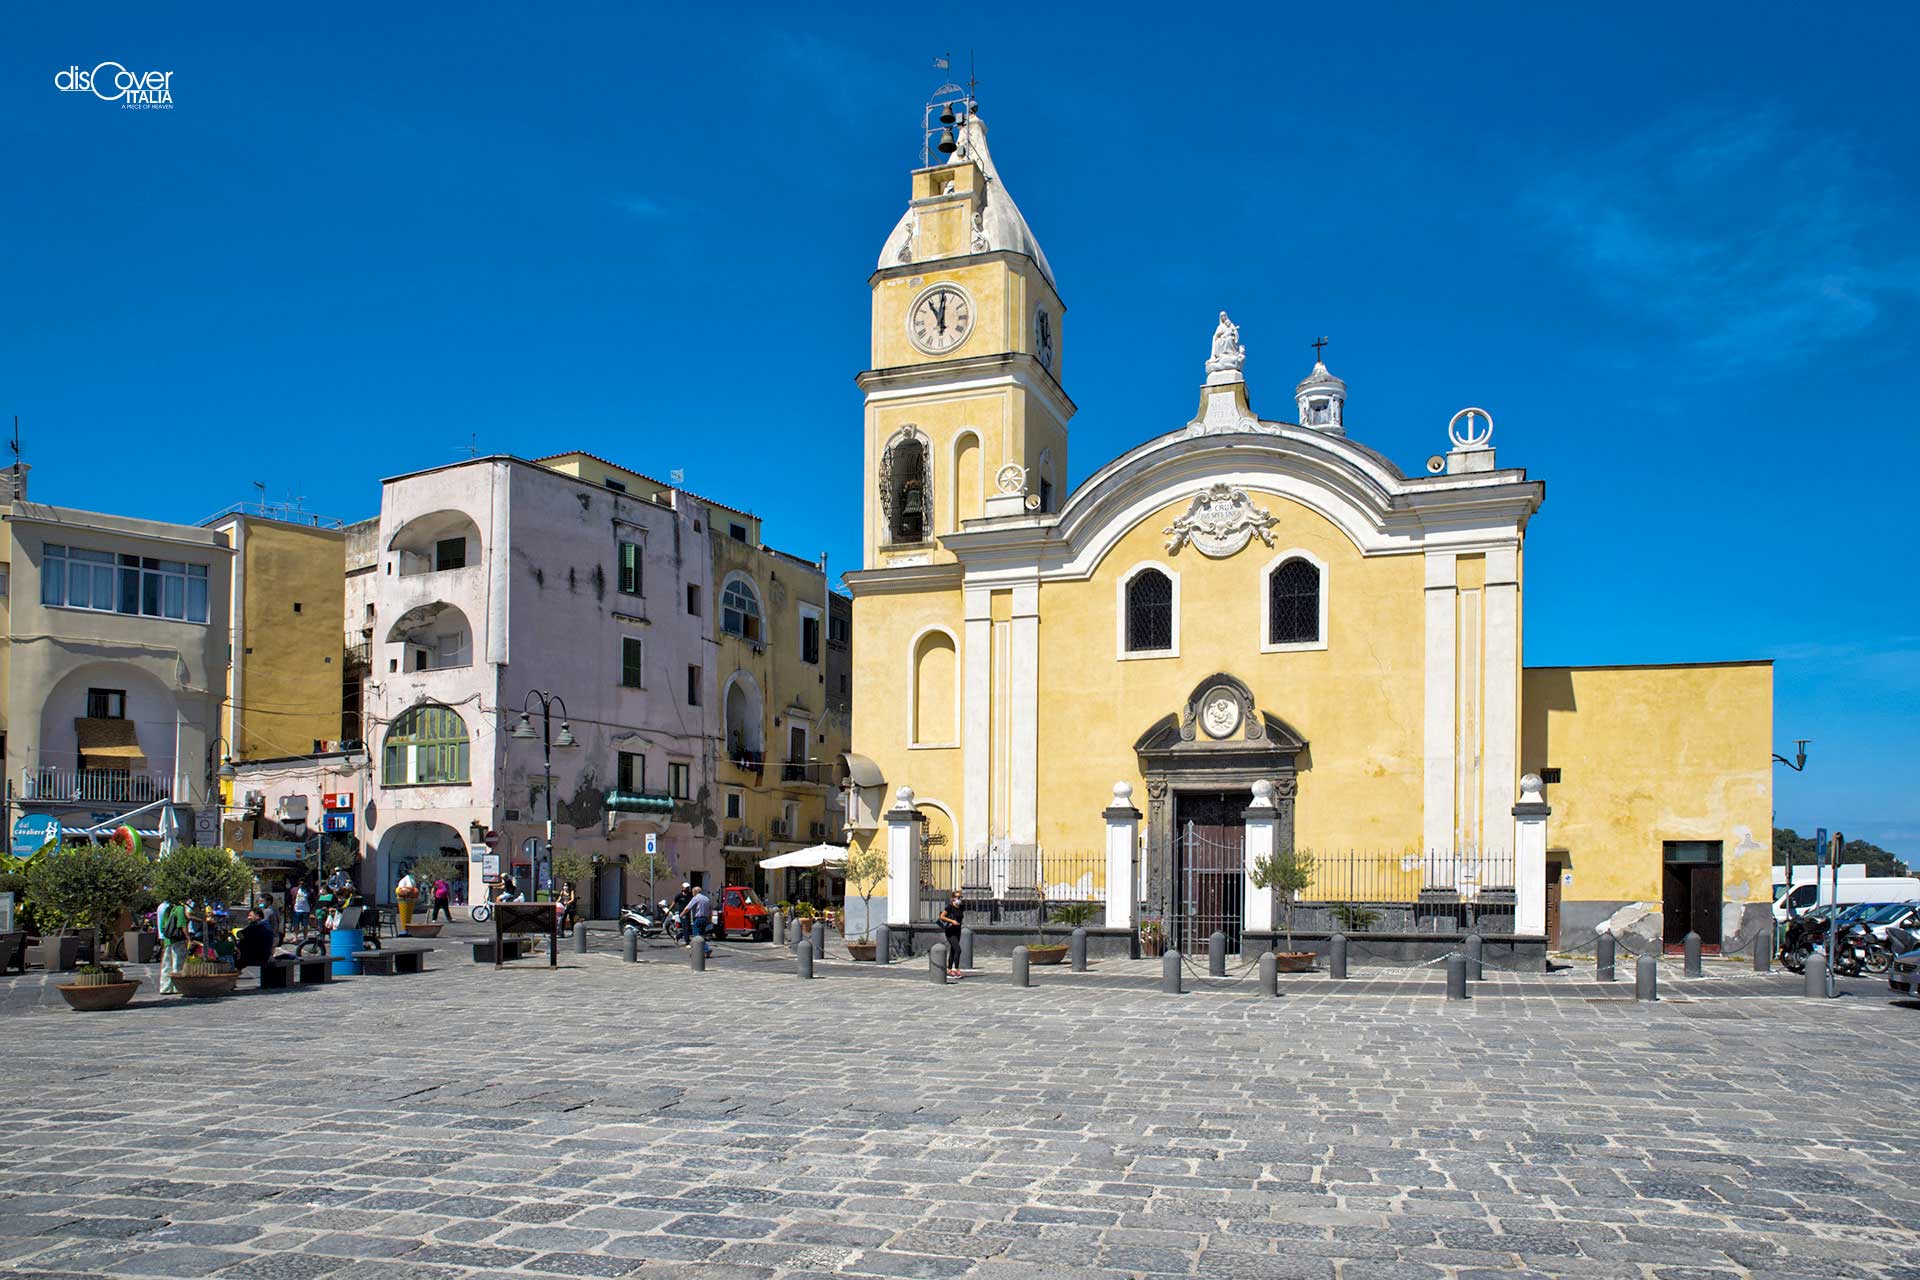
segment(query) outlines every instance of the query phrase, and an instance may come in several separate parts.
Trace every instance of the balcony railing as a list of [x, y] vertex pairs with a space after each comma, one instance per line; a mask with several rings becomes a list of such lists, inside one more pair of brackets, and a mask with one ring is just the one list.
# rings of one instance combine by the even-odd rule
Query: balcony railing
[[782, 782], [806, 782], [811, 780], [808, 765], [802, 761], [790, 761], [782, 763], [781, 772]]
[[140, 804], [173, 799], [173, 777], [169, 774], [91, 768], [27, 767], [22, 770], [22, 799], [51, 802]]
[[729, 760], [735, 767], [757, 773], [763, 771], [765, 760], [764, 752], [751, 750], [737, 744], [729, 748]]

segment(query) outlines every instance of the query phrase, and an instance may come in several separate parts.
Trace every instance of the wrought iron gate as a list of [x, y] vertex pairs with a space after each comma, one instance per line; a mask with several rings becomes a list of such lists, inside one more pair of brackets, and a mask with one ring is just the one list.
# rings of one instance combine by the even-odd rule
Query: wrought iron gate
[[1173, 874], [1175, 899], [1170, 934], [1184, 956], [1205, 952], [1212, 932], [1225, 933], [1229, 952], [1240, 951], [1245, 891], [1245, 852], [1244, 827], [1199, 826], [1189, 819], [1176, 832]]

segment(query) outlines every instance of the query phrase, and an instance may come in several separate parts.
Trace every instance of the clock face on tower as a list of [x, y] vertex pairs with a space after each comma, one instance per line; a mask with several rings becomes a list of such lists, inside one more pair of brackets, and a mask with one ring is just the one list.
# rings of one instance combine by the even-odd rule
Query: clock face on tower
[[912, 304], [907, 317], [908, 336], [915, 347], [928, 354], [939, 355], [952, 351], [964, 342], [970, 334], [973, 323], [972, 303], [967, 294], [955, 284], [943, 283], [928, 287]]

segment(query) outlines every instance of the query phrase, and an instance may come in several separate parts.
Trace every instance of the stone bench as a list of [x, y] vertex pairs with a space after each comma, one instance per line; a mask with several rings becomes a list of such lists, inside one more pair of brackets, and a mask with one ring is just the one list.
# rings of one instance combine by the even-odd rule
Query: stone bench
[[375, 973], [391, 975], [402, 974], [414, 974], [423, 972], [428, 948], [387, 948], [389, 949], [353, 952], [353, 958], [360, 963], [364, 973]]
[[[501, 959], [510, 961], [524, 958], [530, 950], [531, 942], [526, 936], [515, 935], [503, 938], [501, 944]], [[492, 939], [482, 941], [476, 942], [472, 945], [474, 964], [495, 964], [495, 945]]]

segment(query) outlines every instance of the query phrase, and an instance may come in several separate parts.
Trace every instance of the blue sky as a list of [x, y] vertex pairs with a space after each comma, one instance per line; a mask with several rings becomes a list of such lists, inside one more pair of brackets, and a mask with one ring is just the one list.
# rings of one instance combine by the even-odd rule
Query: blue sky
[[[257, 491], [352, 520], [377, 510], [377, 478], [483, 451], [591, 450], [761, 512], [776, 546], [855, 565], [868, 272], [905, 199], [934, 54], [973, 50], [1000, 170], [1046, 248], [1066, 300], [1065, 376], [1075, 401], [1072, 479], [1189, 415], [1217, 310], [1241, 324], [1255, 408], [1285, 418], [1317, 335], [1350, 388], [1349, 429], [1411, 470], [1443, 445], [1446, 418], [1468, 403], [1492, 410], [1501, 460], [1548, 482], [1529, 538], [1525, 646], [1529, 664], [1777, 658], [1776, 745], [1814, 738], [1806, 774], [1777, 773], [1778, 821], [1804, 830], [1822, 823], [1920, 855], [1920, 645], [1902, 475], [1920, 464], [1920, 195], [1910, 93], [1920, 10], [1894, 3], [1809, 11], [1748, 5], [1394, 7], [680, 6], [505, 6], [44, 5], [0, 18], [0, 414], [20, 414], [36, 498], [191, 521]], [[172, 72], [173, 111], [130, 111], [53, 88], [56, 71], [105, 61]]]

